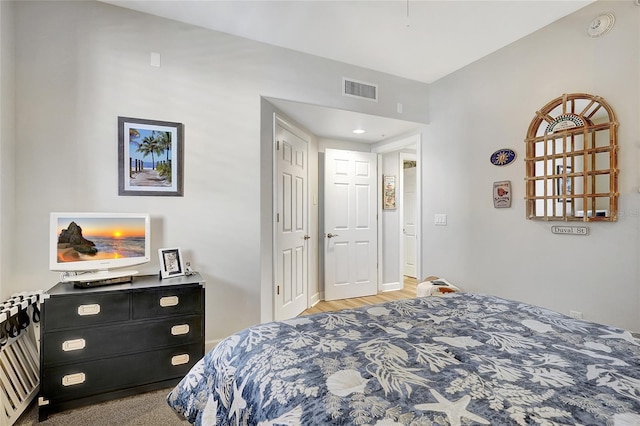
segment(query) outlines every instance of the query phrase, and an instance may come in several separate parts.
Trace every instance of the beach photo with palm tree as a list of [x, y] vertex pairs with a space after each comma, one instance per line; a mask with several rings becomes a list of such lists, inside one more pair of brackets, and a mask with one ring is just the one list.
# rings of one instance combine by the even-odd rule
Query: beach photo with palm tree
[[129, 130], [129, 152], [131, 160], [130, 175], [130, 185], [146, 187], [150, 186], [161, 187], [167, 187], [172, 185], [171, 161], [172, 162], [171, 156], [172, 136], [171, 132], [131, 127]]
[[124, 117], [118, 117], [118, 135], [119, 143], [118, 147], [119, 163], [119, 195], [155, 195], [182, 196], [183, 186], [183, 147], [184, 125], [180, 123]]

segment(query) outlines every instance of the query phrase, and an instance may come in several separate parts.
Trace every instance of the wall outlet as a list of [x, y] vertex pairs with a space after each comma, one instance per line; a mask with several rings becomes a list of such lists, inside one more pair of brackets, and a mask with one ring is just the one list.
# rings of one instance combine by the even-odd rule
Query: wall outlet
[[571, 310], [573, 311], [569, 311], [569, 315], [574, 318], [579, 319], [583, 319], [583, 315], [582, 312]]
[[161, 67], [161, 57], [160, 53], [155, 52], [151, 52], [150, 55], [150, 66], [157, 67]]

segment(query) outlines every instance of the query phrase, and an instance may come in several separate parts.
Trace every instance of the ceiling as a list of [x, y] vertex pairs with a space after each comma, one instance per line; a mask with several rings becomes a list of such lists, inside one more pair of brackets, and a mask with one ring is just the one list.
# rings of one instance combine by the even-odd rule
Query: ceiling
[[[435, 81], [589, 4], [595, 0], [467, 0], [379, 0], [375, 1], [307, 0], [288, 1], [208, 0], [104, 0], [104, 2], [254, 40], [427, 83]], [[318, 136], [372, 142], [406, 133], [422, 125], [333, 109], [282, 101], [275, 105]], [[367, 133], [357, 136], [350, 132], [357, 126], [366, 126]]]
[[[425, 124], [355, 112], [285, 100], [281, 99], [268, 98], [266, 99], [299, 124], [307, 128], [317, 136], [325, 138], [368, 143], [373, 143], [400, 135], [409, 134], [420, 128], [425, 126]], [[366, 133], [358, 134], [352, 133], [357, 129], [363, 129]]]

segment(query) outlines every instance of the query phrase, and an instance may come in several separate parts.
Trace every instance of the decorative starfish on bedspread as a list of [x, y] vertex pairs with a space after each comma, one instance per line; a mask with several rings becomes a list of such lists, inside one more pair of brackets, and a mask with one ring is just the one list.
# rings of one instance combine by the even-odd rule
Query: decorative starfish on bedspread
[[416, 409], [427, 411], [436, 411], [445, 413], [449, 420], [451, 426], [460, 426], [462, 417], [475, 421], [481, 424], [488, 425], [491, 423], [483, 418], [466, 410], [467, 406], [471, 400], [470, 396], [466, 395], [454, 402], [448, 400], [435, 390], [431, 389], [430, 391], [432, 394], [438, 401], [437, 403], [428, 403], [415, 405]]
[[236, 425], [240, 425], [240, 417], [241, 413], [247, 406], [246, 400], [242, 397], [242, 393], [244, 388], [246, 384], [246, 379], [239, 388], [234, 380], [233, 387], [233, 392], [232, 401], [228, 411], [229, 412], [228, 417], [230, 420], [235, 414], [236, 420]]

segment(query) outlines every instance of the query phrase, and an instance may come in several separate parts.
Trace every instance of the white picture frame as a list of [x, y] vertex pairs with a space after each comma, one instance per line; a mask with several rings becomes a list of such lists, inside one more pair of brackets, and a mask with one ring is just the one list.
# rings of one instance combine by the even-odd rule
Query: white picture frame
[[162, 279], [185, 275], [184, 264], [180, 248], [162, 248], [158, 250], [160, 265], [160, 272]]

